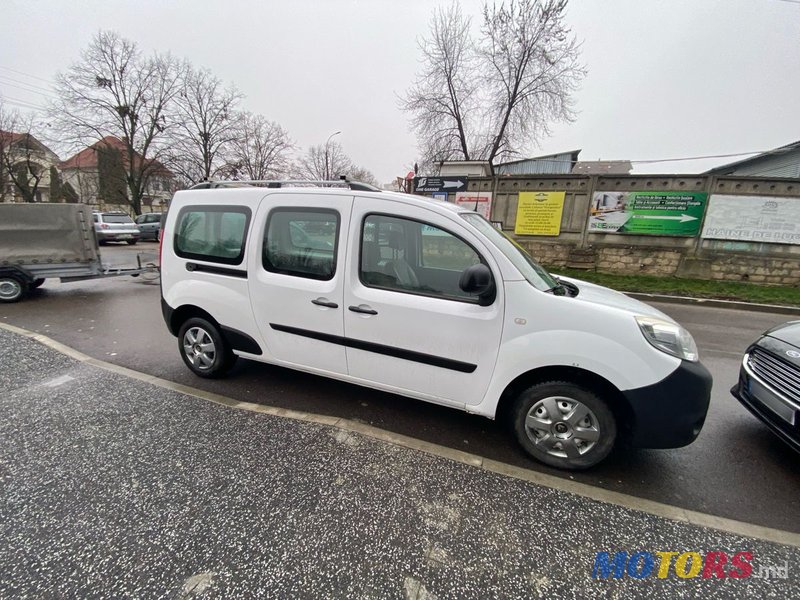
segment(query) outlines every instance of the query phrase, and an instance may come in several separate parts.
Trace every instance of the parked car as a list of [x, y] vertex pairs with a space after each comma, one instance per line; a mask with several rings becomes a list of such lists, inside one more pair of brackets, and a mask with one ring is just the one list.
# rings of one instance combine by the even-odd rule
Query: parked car
[[161, 221], [162, 213], [149, 213], [138, 216], [135, 221], [140, 230], [142, 240], [149, 239], [156, 241], [160, 241]]
[[348, 183], [338, 188], [329, 182], [316, 188], [294, 186], [287, 182], [251, 182], [269, 186], [229, 189], [221, 182], [175, 193], [163, 230], [161, 270], [163, 315], [186, 365], [199, 377], [221, 377], [241, 357], [301, 370], [494, 418], [507, 418], [519, 443], [532, 457], [557, 468], [587, 468], [604, 459], [619, 439], [638, 447], [669, 448], [690, 444], [701, 430], [707, 412], [712, 380], [688, 331], [653, 307], [606, 288], [572, 279], [557, 280], [520, 247], [479, 214], [455, 204]]
[[98, 243], [102, 244], [109, 241], [124, 241], [131, 245], [135, 245], [139, 241], [141, 234], [139, 228], [128, 214], [120, 212], [93, 212], [94, 226]]
[[800, 320], [785, 323], [767, 331], [747, 349], [744, 355], [737, 384], [731, 389], [731, 393], [752, 413], [795, 450], [800, 451]]

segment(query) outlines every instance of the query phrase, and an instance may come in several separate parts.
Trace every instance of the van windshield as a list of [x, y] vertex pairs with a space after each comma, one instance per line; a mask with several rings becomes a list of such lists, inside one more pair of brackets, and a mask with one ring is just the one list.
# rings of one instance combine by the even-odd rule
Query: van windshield
[[559, 288], [559, 282], [530, 256], [524, 248], [501, 231], [496, 228], [480, 214], [474, 213], [463, 213], [461, 216], [487, 237], [516, 267], [529, 283], [538, 289], [544, 291], [549, 291]]

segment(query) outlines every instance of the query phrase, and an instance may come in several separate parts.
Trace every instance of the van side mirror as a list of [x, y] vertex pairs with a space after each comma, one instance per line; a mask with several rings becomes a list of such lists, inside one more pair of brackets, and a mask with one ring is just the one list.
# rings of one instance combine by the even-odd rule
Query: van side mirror
[[495, 286], [490, 269], [483, 263], [469, 266], [462, 272], [459, 282], [459, 288], [466, 293], [478, 296], [481, 305], [485, 306], [490, 304], [494, 301], [495, 293]]

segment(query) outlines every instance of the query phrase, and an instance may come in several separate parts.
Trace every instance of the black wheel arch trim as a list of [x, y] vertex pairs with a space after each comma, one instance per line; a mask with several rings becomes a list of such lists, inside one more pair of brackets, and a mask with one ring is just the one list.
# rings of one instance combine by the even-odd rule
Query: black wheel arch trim
[[169, 331], [173, 336], [177, 336], [180, 328], [185, 319], [175, 320], [175, 313], [182, 310], [188, 311], [191, 316], [197, 316], [203, 318], [210, 318], [213, 322], [219, 326], [220, 332], [231, 347], [232, 350], [243, 352], [254, 355], [262, 355], [263, 352], [256, 340], [247, 334], [239, 330], [220, 324], [209, 314], [198, 307], [190, 306], [183, 306], [174, 310], [162, 296], [161, 303], [162, 315]]

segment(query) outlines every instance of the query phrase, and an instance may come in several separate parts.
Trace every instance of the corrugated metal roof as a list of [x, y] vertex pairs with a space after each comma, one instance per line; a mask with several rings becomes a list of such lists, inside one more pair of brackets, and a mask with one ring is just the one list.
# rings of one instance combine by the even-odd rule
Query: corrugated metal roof
[[598, 160], [596, 161], [580, 161], [576, 163], [572, 171], [573, 173], [586, 175], [593, 174], [630, 174], [632, 170], [632, 163], [628, 160], [616, 160], [608, 161]]
[[569, 174], [577, 161], [580, 150], [573, 150], [560, 153], [529, 158], [519, 160], [496, 164], [494, 168], [495, 172], [499, 175], [523, 175], [546, 174]]
[[706, 174], [721, 175], [745, 175], [771, 177], [800, 177], [800, 140], [755, 156], [723, 165], [706, 171]]

